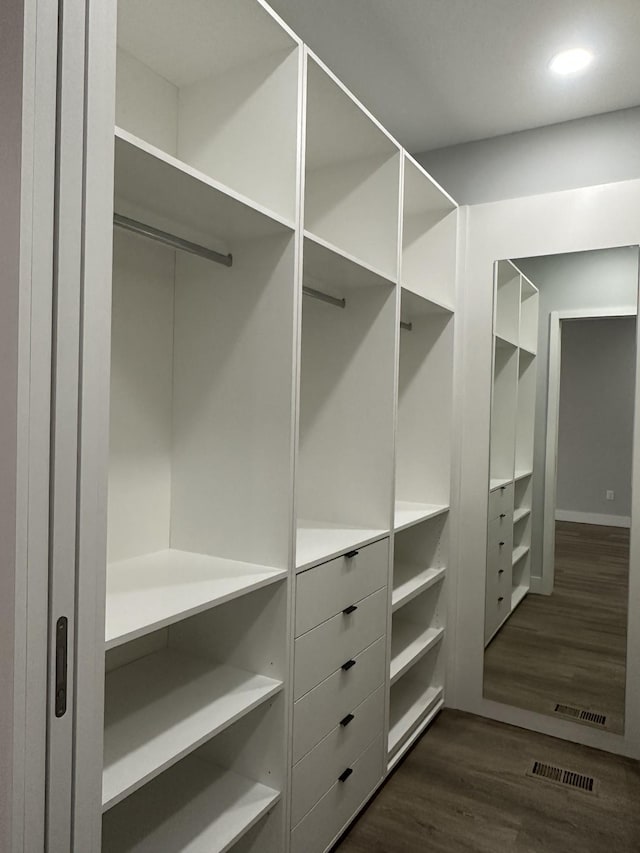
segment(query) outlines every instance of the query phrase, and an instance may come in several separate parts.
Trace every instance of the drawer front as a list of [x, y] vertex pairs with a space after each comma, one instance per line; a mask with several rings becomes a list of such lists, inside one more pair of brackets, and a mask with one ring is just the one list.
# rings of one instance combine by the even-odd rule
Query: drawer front
[[506, 581], [502, 581], [496, 585], [494, 589], [487, 589], [486, 603], [485, 608], [485, 640], [488, 640], [510, 613], [511, 607], [511, 580], [509, 576], [508, 584]]
[[330, 789], [298, 825], [293, 830], [291, 836], [291, 853], [323, 853], [338, 834], [354, 816], [372, 793], [383, 776], [383, 749], [382, 738], [378, 737], [367, 749], [356, 762], [351, 765], [351, 774], [343, 781], [336, 780]]
[[387, 610], [387, 591], [386, 587], [359, 601], [357, 605], [357, 609], [348, 614], [340, 613], [295, 640], [294, 699], [299, 698], [355, 657], [360, 652], [385, 633]]
[[385, 681], [386, 653], [385, 639], [381, 638], [354, 658], [357, 664], [347, 671], [339, 670], [295, 703], [293, 725], [293, 762], [296, 763], [314, 747], [369, 695]]
[[495, 519], [489, 523], [487, 558], [487, 594], [503, 582], [510, 586], [512, 573], [513, 531], [511, 516], [507, 516], [505, 520]]
[[384, 714], [384, 689], [382, 685], [350, 713], [309, 753], [294, 766], [292, 781], [292, 825], [296, 825], [333, 785], [340, 774], [348, 767], [352, 765], [374, 739], [382, 735]]
[[296, 609], [295, 632], [296, 637], [315, 627], [366, 596], [387, 585], [389, 566], [389, 540], [385, 539], [352, 552], [350, 557], [343, 556], [299, 574], [296, 581]]
[[497, 518], [502, 514], [513, 514], [514, 502], [514, 483], [509, 484], [509, 485], [495, 489], [489, 493], [489, 520]]

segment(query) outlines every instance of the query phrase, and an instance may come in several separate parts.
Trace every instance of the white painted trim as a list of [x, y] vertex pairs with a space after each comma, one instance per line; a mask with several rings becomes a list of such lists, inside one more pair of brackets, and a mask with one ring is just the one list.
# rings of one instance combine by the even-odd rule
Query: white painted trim
[[636, 305], [587, 309], [578, 309], [550, 312], [548, 383], [546, 437], [544, 496], [542, 576], [539, 582], [542, 594], [552, 594], [554, 584], [555, 562], [555, 530], [557, 491], [557, 460], [560, 392], [561, 354], [561, 322], [582, 319], [595, 319], [636, 316], [638, 311]]
[[611, 515], [596, 513], [590, 513], [568, 510], [556, 509], [555, 514], [556, 521], [563, 521], [588, 524], [606, 526], [629, 528], [631, 527], [631, 516], [625, 516]]

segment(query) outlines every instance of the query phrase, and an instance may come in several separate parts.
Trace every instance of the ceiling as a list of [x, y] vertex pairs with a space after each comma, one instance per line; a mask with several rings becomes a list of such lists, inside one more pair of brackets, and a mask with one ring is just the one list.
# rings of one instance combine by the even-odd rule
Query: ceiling
[[[417, 152], [640, 105], [640, 0], [269, 0], [271, 6], [343, 81], [410, 152]], [[585, 74], [561, 79], [548, 70], [548, 62], [558, 51], [575, 46], [589, 47], [596, 55], [595, 62]]]

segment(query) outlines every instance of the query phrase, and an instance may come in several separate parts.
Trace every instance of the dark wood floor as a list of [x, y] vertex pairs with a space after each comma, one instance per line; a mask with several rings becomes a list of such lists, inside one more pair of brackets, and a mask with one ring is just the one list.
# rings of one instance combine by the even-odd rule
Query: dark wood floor
[[552, 596], [528, 595], [485, 651], [484, 696], [511, 705], [550, 714], [558, 702], [607, 714], [607, 730], [622, 734], [624, 725], [626, 639], [628, 589], [629, 533], [628, 529], [561, 522], [557, 522], [555, 586]]
[[[636, 762], [463, 713], [446, 709], [397, 769], [336, 849], [340, 853], [634, 853], [640, 851], [640, 773]], [[596, 777], [599, 791], [594, 795], [572, 790], [526, 776], [535, 759]]]

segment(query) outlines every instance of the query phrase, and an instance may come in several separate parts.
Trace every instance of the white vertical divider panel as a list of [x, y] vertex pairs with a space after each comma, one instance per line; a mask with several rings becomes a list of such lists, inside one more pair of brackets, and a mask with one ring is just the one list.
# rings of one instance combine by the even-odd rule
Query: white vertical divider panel
[[77, 600], [75, 664], [75, 757], [72, 810], [72, 850], [99, 853], [101, 842], [102, 754], [104, 693], [104, 626], [107, 511], [106, 475], [109, 451], [109, 366], [110, 360], [113, 197], [113, 137], [115, 86], [115, 45], [116, 5], [90, 0], [87, 7], [86, 100], [86, 146], [84, 211], [80, 399], [79, 477], [78, 481]]
[[[71, 781], [73, 768], [74, 704], [72, 689], [75, 676], [74, 647], [75, 643], [76, 521], [78, 430], [78, 385], [82, 250], [81, 233], [83, 182], [84, 136], [85, 9], [83, 4], [69, 0], [60, 4], [56, 206], [56, 241], [54, 274], [52, 407], [49, 650], [49, 720], [47, 806], [47, 850], [51, 853], [67, 853], [71, 845]], [[59, 619], [67, 619], [66, 689], [65, 708], [56, 713], [56, 634]]]
[[0, 198], [0, 253], [3, 259], [3, 285], [0, 291], [0, 385], [3, 389], [3, 404], [0, 410], [0, 560], [3, 570], [0, 582], [0, 643], [4, 651], [0, 671], [3, 688], [0, 717], [0, 849], [14, 852], [44, 849], [47, 701], [49, 462], [51, 362], [51, 328], [57, 62], [57, 5], [32, 2], [4, 3], [0, 13], [0, 111], [2, 116], [0, 181], [4, 190]]

